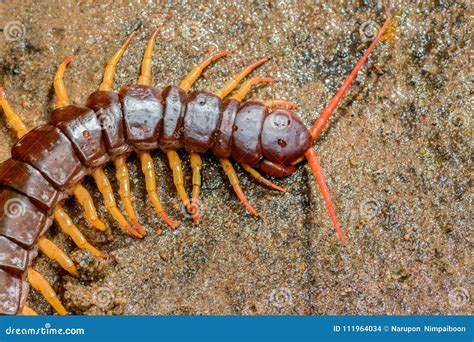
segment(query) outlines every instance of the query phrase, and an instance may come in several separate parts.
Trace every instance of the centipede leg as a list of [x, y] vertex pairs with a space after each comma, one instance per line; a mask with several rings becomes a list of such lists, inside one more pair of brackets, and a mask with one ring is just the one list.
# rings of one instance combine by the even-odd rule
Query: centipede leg
[[130, 179], [126, 162], [126, 155], [123, 155], [116, 158], [114, 162], [116, 169], [116, 177], [119, 183], [119, 194], [123, 203], [128, 216], [130, 220], [134, 226], [141, 235], [146, 234], [144, 229], [139, 222], [131, 201]]
[[25, 125], [22, 120], [13, 110], [8, 102], [4, 96], [3, 90], [1, 86], [0, 88], [0, 107], [2, 107], [3, 111], [10, 126], [16, 131], [18, 138], [20, 138], [25, 135], [28, 131], [27, 127]]
[[88, 242], [69, 216], [59, 204], [54, 209], [53, 213], [55, 221], [60, 227], [63, 232], [71, 238], [78, 248], [82, 249], [86, 249], [90, 251], [94, 255], [105, 259], [108, 257], [107, 254], [100, 251], [94, 247]]
[[25, 305], [22, 310], [21, 314], [25, 316], [37, 316], [38, 314], [31, 308], [26, 305]]
[[32, 287], [37, 290], [41, 292], [44, 297], [50, 304], [55, 310], [58, 314], [63, 315], [67, 314], [66, 310], [58, 298], [55, 292], [48, 282], [41, 274], [36, 271], [31, 267], [28, 267], [27, 274], [28, 280]]
[[120, 59], [124, 53], [134, 36], [135, 36], [136, 32], [132, 32], [123, 44], [109, 60], [104, 72], [103, 80], [99, 88], [99, 90], [103, 91], [107, 91], [111, 90], [115, 73], [117, 63]]
[[126, 230], [133, 235], [141, 239], [143, 236], [132, 228], [128, 223], [124, 216], [120, 212], [117, 207], [112, 188], [110, 183], [102, 167], [97, 167], [92, 170], [92, 175], [104, 199], [104, 201], [110, 213], [121, 227]]
[[175, 150], [168, 150], [167, 154], [169, 165], [173, 173], [173, 181], [179, 195], [187, 211], [192, 212], [189, 199], [186, 193], [184, 186], [184, 180], [181, 160], [178, 154]]
[[141, 151], [139, 155], [142, 167], [142, 170], [145, 176], [146, 185], [146, 189], [148, 193], [150, 200], [154, 207], [157, 212], [169, 226], [173, 229], [177, 227], [178, 223], [171, 220], [166, 214], [162, 208], [160, 201], [157, 194], [156, 182], [156, 178], [154, 164], [153, 160], [149, 152]]
[[320, 115], [311, 128], [310, 131], [313, 140], [317, 140], [327, 122], [337, 107], [341, 99], [353, 81], [356, 77], [359, 71], [365, 63], [373, 49], [385, 31], [390, 21], [391, 17], [388, 6], [386, 6], [387, 17], [382, 27], [375, 38], [372, 42], [369, 47], [353, 69], [350, 74], [346, 79], [333, 98], [329, 103], [323, 110]]
[[72, 260], [68, 257], [66, 253], [59, 248], [58, 246], [48, 239], [42, 236], [37, 243], [40, 250], [47, 256], [51, 259], [55, 260], [60, 266], [74, 276], [77, 277], [79, 276], [77, 269]]
[[248, 164], [242, 162], [242, 163], [239, 164], [256, 179], [262, 183], [278, 191], [284, 192], [288, 191], [286, 189], [275, 184], [274, 183], [267, 179], [257, 171], [257, 170], [253, 168]]
[[343, 234], [338, 222], [335, 212], [334, 208], [324, 176], [318, 159], [316, 150], [313, 148], [309, 148], [305, 155], [307, 159], [313, 174], [316, 179], [318, 185], [321, 193], [326, 204], [331, 219], [336, 230], [338, 236], [343, 244], [347, 244]]
[[63, 79], [64, 74], [67, 66], [73, 60], [74, 56], [70, 55], [60, 64], [54, 78], [54, 82], [53, 82], [55, 93], [57, 97], [57, 103], [56, 107], [59, 108], [69, 105], [70, 103]]
[[160, 25], [154, 32], [148, 41], [144, 54], [142, 61], [141, 68], [141, 75], [139, 76], [138, 85], [150, 85], [151, 83], [152, 60], [152, 56], [153, 52], [154, 44], [157, 36], [163, 25]]
[[265, 105], [270, 108], [275, 107], [287, 107], [293, 109], [297, 108], [297, 104], [291, 101], [279, 100], [269, 100], [264, 102]]
[[101, 231], [105, 231], [106, 227], [104, 223], [98, 218], [97, 212], [91, 196], [86, 188], [80, 184], [78, 184], [73, 188], [73, 192], [78, 201], [83, 208], [85, 213], [86, 217], [91, 224], [91, 225]]
[[242, 101], [243, 99], [250, 90], [251, 87], [256, 84], [264, 82], [274, 82], [276, 81], [272, 78], [268, 77], [257, 77], [250, 79], [243, 83], [241, 87], [240, 87], [238, 91], [232, 98], [238, 100], [238, 101]]
[[191, 203], [193, 219], [194, 223], [198, 223], [199, 219], [198, 204], [198, 198], [200, 193], [201, 187], [201, 177], [202, 159], [198, 153], [190, 153], [190, 160], [192, 171], [192, 182], [193, 186]]
[[223, 98], [227, 96], [231, 91], [235, 89], [240, 82], [242, 80], [252, 71], [256, 68], [265, 63], [268, 61], [268, 58], [264, 58], [250, 65], [245, 67], [242, 71], [235, 75], [220, 89], [215, 92], [215, 93], [218, 97]]
[[215, 61], [230, 54], [230, 51], [224, 51], [215, 54], [206, 59], [193, 68], [188, 74], [180, 83], [179, 87], [187, 92], [195, 82], [201, 74], [205, 68]]
[[224, 171], [228, 177], [229, 180], [236, 194], [240, 200], [246, 207], [249, 212], [254, 216], [258, 216], [258, 214], [254, 208], [250, 204], [244, 194], [240, 186], [239, 180], [237, 175], [231, 163], [228, 159], [224, 158], [219, 158]]

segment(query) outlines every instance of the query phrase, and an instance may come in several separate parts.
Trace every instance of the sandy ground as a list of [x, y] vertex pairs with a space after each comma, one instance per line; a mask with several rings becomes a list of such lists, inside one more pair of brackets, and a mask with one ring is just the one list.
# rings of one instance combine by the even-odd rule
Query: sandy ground
[[[112, 257], [104, 263], [78, 251], [54, 225], [47, 235], [76, 258], [82, 273], [81, 279], [72, 279], [53, 262], [40, 255], [34, 265], [52, 283], [70, 312], [77, 314], [463, 314], [473, 313], [469, 274], [472, 270], [472, 131], [469, 17], [472, 13], [465, 1], [392, 1], [393, 24], [350, 89], [320, 140], [316, 144], [343, 229], [350, 243], [345, 247], [339, 243], [308, 166], [304, 164], [293, 176], [276, 182], [290, 190], [284, 195], [261, 186], [239, 168], [240, 180], [250, 201], [262, 216], [254, 220], [236, 199], [216, 158], [209, 154], [203, 157], [202, 223], [195, 225], [184, 215], [162, 152], [153, 154], [158, 174], [159, 194], [169, 215], [183, 221], [178, 230], [172, 232], [156, 217], [148, 201], [137, 158], [129, 158], [135, 205], [148, 234], [142, 241], [125, 236], [112, 221], [93, 182], [86, 182], [110, 228], [104, 235], [87, 226], [78, 204], [69, 200], [66, 207], [89, 240]], [[248, 98], [293, 100], [299, 104], [298, 113], [309, 126], [314, 121], [368, 45], [374, 31], [385, 19], [383, 5], [372, 1], [327, 2], [315, 1], [118, 2], [16, 1], [1, 1], [0, 28], [0, 80], [11, 103], [30, 128], [45, 123], [55, 103], [52, 80], [58, 63], [71, 53], [77, 56], [66, 74], [66, 85], [72, 101], [80, 104], [98, 87], [106, 61], [128, 34], [137, 29], [138, 34], [116, 70], [115, 87], [137, 81], [141, 56], [149, 34], [161, 23], [165, 23], [154, 53], [153, 76], [155, 85], [176, 84], [196, 63], [213, 51], [231, 49], [234, 54], [210, 67], [194, 88], [216, 90], [236, 71], [259, 58], [270, 57], [272, 61], [254, 73], [276, 77], [281, 82], [256, 88]], [[16, 138], [0, 119], [0, 159], [5, 161]], [[43, 315], [53, 313], [47, 302], [33, 290], [28, 303]], [[189, 190], [189, 159], [183, 152]], [[108, 175], [114, 179], [112, 166]], [[161, 237], [154, 232], [161, 227]]]

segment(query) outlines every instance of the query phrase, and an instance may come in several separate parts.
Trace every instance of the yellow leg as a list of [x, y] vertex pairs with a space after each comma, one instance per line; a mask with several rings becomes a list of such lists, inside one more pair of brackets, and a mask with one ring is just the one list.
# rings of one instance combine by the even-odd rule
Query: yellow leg
[[101, 231], [105, 231], [106, 227], [104, 223], [98, 218], [97, 212], [91, 196], [86, 188], [80, 184], [78, 184], [73, 188], [73, 192], [78, 201], [84, 209], [86, 217], [92, 225], [96, 228]]
[[25, 316], [34, 316], [39, 315], [34, 310], [26, 305], [25, 305], [22, 310], [21, 314]]
[[134, 226], [141, 235], [145, 235], [145, 231], [139, 222], [136, 214], [133, 207], [131, 199], [130, 183], [130, 179], [126, 162], [126, 157], [127, 156], [123, 155], [116, 158], [114, 162], [116, 169], [116, 177], [119, 183], [120, 188], [119, 191], [120, 196], [123, 203], [128, 216], [130, 220]]
[[276, 81], [272, 78], [268, 77], [255, 77], [244, 82], [238, 91], [232, 98], [238, 100], [238, 101], [242, 101], [243, 99], [250, 90], [251, 87], [256, 84], [263, 82], [274, 82]]
[[117, 208], [112, 188], [108, 179], [104, 172], [102, 167], [97, 167], [92, 170], [92, 175], [104, 199], [104, 201], [110, 213], [121, 227], [129, 232], [133, 235], [141, 239], [143, 236], [133, 229], [130, 226], [127, 221]]
[[46, 279], [39, 273], [35, 271], [32, 267], [28, 267], [27, 274], [28, 280], [32, 287], [41, 292], [47, 301], [51, 304], [58, 314], [62, 315], [66, 315], [67, 313], [66, 309], [62, 305], [55, 292]]
[[184, 185], [184, 180], [182, 168], [182, 164], [178, 154], [175, 150], [170, 150], [166, 152], [169, 161], [169, 165], [173, 173], [173, 180], [178, 193], [181, 198], [186, 210], [191, 211], [190, 202], [185, 190]]
[[291, 101], [277, 100], [270, 100], [263, 103], [269, 108], [274, 107], [280, 107], [285, 106], [293, 109], [297, 108], [297, 104]]
[[16, 131], [18, 138], [20, 138], [25, 135], [28, 131], [27, 127], [25, 125], [22, 120], [12, 109], [8, 102], [4, 96], [2, 87], [0, 87], [0, 106], [2, 107], [7, 120], [11, 127]]
[[55, 260], [64, 269], [77, 278], [79, 275], [77, 270], [72, 260], [55, 244], [51, 241], [44, 237], [41, 237], [37, 243], [40, 250], [47, 256], [51, 259]]
[[215, 61], [220, 58], [230, 55], [230, 51], [222, 51], [224, 52], [217, 53], [211, 56], [193, 68], [189, 73], [181, 82], [179, 86], [182, 89], [187, 92], [191, 87], [206, 67], [212, 63], [214, 61]]
[[66, 58], [59, 66], [53, 81], [55, 93], [57, 97], [57, 103], [56, 107], [59, 108], [66, 106], [70, 104], [69, 98], [65, 87], [63, 79], [64, 73], [68, 64], [73, 60], [74, 56], [72, 55]]
[[235, 89], [242, 79], [243, 79], [254, 69], [268, 61], [268, 59], [264, 58], [246, 67], [239, 73], [231, 78], [222, 88], [215, 92], [215, 95], [220, 96], [218, 97], [223, 98], [227, 96], [231, 91]]
[[273, 183], [258, 172], [257, 170], [253, 168], [249, 165], [245, 163], [240, 163], [240, 165], [256, 179], [262, 183], [274, 189], [282, 192], [286, 192], [286, 189], [283, 188]]
[[162, 208], [157, 194], [156, 185], [156, 178], [154, 164], [153, 160], [149, 152], [141, 151], [139, 155], [143, 172], [145, 176], [146, 185], [146, 189], [148, 193], [150, 200], [158, 214], [162, 217], [167, 224], [173, 229], [177, 227], [178, 223], [171, 220], [165, 213]]
[[191, 205], [192, 207], [192, 212], [194, 223], [198, 223], [199, 219], [200, 219], [198, 209], [198, 198], [200, 193], [201, 187], [201, 177], [202, 159], [198, 153], [190, 153], [190, 157], [191, 167], [193, 172], [192, 177], [192, 183], [193, 185]]
[[60, 205], [55, 207], [53, 214], [55, 221], [59, 225], [61, 229], [66, 235], [70, 236], [79, 249], [86, 249], [90, 251], [94, 255], [105, 259], [108, 257], [106, 253], [101, 252], [94, 247], [89, 243], [87, 241], [69, 216]]
[[116, 67], [117, 64], [123, 55], [136, 33], [137, 32], [132, 32], [123, 44], [110, 59], [105, 69], [102, 83], [100, 85], [99, 90], [103, 91], [107, 91], [111, 90], [114, 78]]
[[141, 74], [138, 80], [138, 85], [145, 85], [149, 86], [151, 83], [152, 60], [153, 49], [157, 34], [158, 34], [162, 27], [161, 24], [154, 32], [150, 38], [149, 37], [148, 43], [146, 47], [142, 61], [141, 70]]
[[239, 180], [237, 175], [231, 163], [228, 159], [222, 158], [220, 158], [220, 161], [223, 168], [236, 194], [240, 200], [246, 207], [250, 213], [254, 216], [258, 216], [258, 214], [255, 210], [249, 203], [244, 194], [240, 186]]

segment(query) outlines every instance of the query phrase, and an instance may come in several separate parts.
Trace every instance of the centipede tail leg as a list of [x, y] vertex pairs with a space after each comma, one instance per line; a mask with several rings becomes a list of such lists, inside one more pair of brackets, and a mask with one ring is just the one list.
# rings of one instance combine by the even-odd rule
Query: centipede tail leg
[[76, 198], [80, 204], [84, 209], [86, 217], [92, 226], [96, 228], [101, 231], [105, 231], [106, 227], [104, 223], [98, 218], [97, 212], [91, 196], [87, 189], [79, 183], [73, 189], [73, 193]]
[[192, 203], [191, 201], [193, 219], [194, 223], [198, 223], [199, 219], [200, 219], [198, 209], [198, 198], [200, 193], [201, 187], [201, 177], [202, 159], [198, 153], [190, 153], [190, 160], [192, 171], [192, 182], [193, 186], [192, 193]]
[[67, 314], [66, 310], [60, 301], [55, 292], [48, 282], [41, 274], [36, 271], [30, 266], [27, 270], [27, 277], [29, 282], [33, 288], [41, 292], [45, 298], [55, 310], [58, 314], [63, 315]]
[[157, 212], [170, 227], [174, 229], [178, 226], [178, 222], [172, 221], [166, 214], [162, 208], [160, 201], [157, 194], [156, 179], [154, 164], [153, 160], [149, 152], [141, 151], [139, 155], [142, 167], [142, 170], [145, 176], [146, 185], [146, 189], [148, 193], [150, 200], [154, 207]]
[[98, 90], [104, 91], [112, 90], [112, 86], [116, 68], [117, 63], [121, 58], [134, 36], [135, 36], [136, 32], [132, 32], [123, 44], [109, 60], [104, 72], [103, 80]]
[[266, 178], [262, 175], [257, 170], [253, 168], [248, 164], [242, 162], [242, 163], [239, 164], [256, 179], [262, 183], [273, 189], [282, 192], [286, 192], [287, 190], [286, 189], [275, 184]]
[[109, 255], [100, 251], [94, 247], [89, 243], [87, 241], [83, 235], [79, 230], [70, 217], [59, 204], [54, 209], [53, 213], [55, 221], [60, 227], [63, 232], [71, 238], [78, 248], [82, 249], [86, 249], [94, 255], [105, 259]]
[[184, 180], [182, 168], [182, 163], [177, 152], [174, 150], [168, 150], [167, 154], [169, 165], [173, 173], [173, 181], [179, 195], [180, 196], [185, 207], [190, 213], [191, 211], [190, 202], [184, 187]]
[[126, 162], [126, 157], [127, 156], [123, 155], [116, 158], [114, 162], [116, 169], [116, 177], [119, 183], [119, 194], [123, 203], [128, 216], [130, 220], [134, 226], [141, 235], [146, 234], [144, 229], [139, 222], [131, 201], [130, 179]]
[[241, 81], [252, 71], [256, 68], [260, 66], [268, 61], [268, 58], [265, 58], [245, 67], [242, 71], [235, 75], [220, 89], [215, 92], [215, 95], [220, 96], [218, 97], [223, 98], [227, 96], [231, 91], [235, 89], [240, 82]]
[[102, 195], [105, 203], [110, 213], [120, 226], [136, 237], [141, 238], [143, 237], [143, 235], [134, 230], [128, 223], [124, 216], [120, 212], [117, 207], [112, 188], [108, 178], [104, 172], [103, 167], [97, 167], [92, 170], [92, 175], [96, 183], [98, 188]]
[[66, 69], [69, 63], [73, 60], [74, 56], [70, 55], [60, 64], [54, 78], [53, 82], [55, 93], [57, 97], [57, 103], [56, 108], [61, 108], [70, 104], [70, 102], [65, 86], [63, 78]]
[[41, 251], [47, 256], [51, 259], [55, 260], [60, 266], [74, 276], [77, 277], [79, 276], [77, 269], [73, 262], [58, 246], [48, 239], [42, 236], [38, 241], [38, 246]]
[[324, 108], [319, 117], [315, 122], [311, 128], [310, 131], [313, 140], [317, 140], [329, 119], [337, 107], [341, 99], [353, 81], [356, 77], [359, 71], [365, 63], [373, 49], [385, 31], [391, 19], [391, 15], [387, 6], [386, 7], [386, 15], [387, 17], [382, 27], [375, 38], [370, 45], [364, 54], [358, 62], [337, 92], [336, 94], [326, 107]]
[[184, 79], [180, 82], [179, 87], [187, 92], [195, 82], [199, 76], [200, 76], [204, 69], [208, 66], [213, 62], [223, 57], [230, 55], [230, 51], [224, 51], [215, 54], [203, 61], [193, 68]]
[[336, 230], [338, 236], [342, 243], [346, 245], [346, 240], [339, 225], [335, 212], [334, 208], [324, 176], [318, 159], [316, 150], [313, 148], [309, 148], [305, 155], [307, 159], [313, 174], [316, 179], [318, 186], [328, 209], [330, 217]]
[[21, 314], [25, 316], [37, 316], [38, 314], [31, 308], [26, 305], [25, 305], [22, 310]]
[[229, 180], [236, 194], [240, 200], [245, 206], [250, 213], [254, 216], [258, 217], [258, 214], [254, 208], [250, 204], [244, 194], [240, 186], [239, 180], [237, 175], [229, 159], [223, 158], [219, 158], [224, 171], [228, 177]]
[[3, 93], [3, 90], [1, 86], [0, 88], [0, 105], [2, 108], [8, 122], [12, 128], [16, 131], [18, 138], [20, 138], [25, 135], [28, 131], [27, 127], [25, 125], [20, 117], [15, 113], [6, 99]]
[[270, 108], [277, 107], [287, 107], [292, 109], [296, 109], [298, 106], [297, 104], [291, 101], [279, 100], [269, 100], [264, 102], [265, 105]]

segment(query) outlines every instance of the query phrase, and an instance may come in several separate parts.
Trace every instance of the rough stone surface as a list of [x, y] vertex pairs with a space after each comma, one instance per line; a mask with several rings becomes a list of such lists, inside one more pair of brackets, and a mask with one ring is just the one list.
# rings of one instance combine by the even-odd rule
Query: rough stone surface
[[[467, 1], [392, 1], [393, 23], [343, 100], [324, 133], [316, 144], [341, 224], [349, 242], [345, 247], [339, 243], [308, 166], [304, 164], [293, 176], [275, 181], [290, 191], [282, 195], [260, 185], [238, 167], [242, 187], [262, 218], [253, 219], [235, 197], [217, 159], [210, 155], [203, 156], [202, 222], [196, 226], [183, 212], [162, 153], [154, 152], [160, 198], [170, 216], [183, 221], [175, 232], [164, 226], [146, 199], [144, 181], [136, 157], [129, 157], [134, 202], [148, 235], [141, 240], [128, 237], [113, 223], [93, 182], [85, 182], [110, 229], [104, 234], [87, 225], [78, 204], [71, 199], [65, 206], [91, 243], [111, 256], [100, 277], [73, 279], [43, 255], [37, 258], [34, 266], [51, 282], [71, 312], [81, 314], [472, 314], [468, 273], [472, 268], [472, 183], [470, 179], [473, 123], [470, 107], [472, 76], [470, 69], [469, 7]], [[253, 74], [277, 77], [281, 82], [257, 87], [248, 98], [294, 100], [299, 106], [297, 112], [308, 126], [314, 121], [368, 45], [375, 27], [385, 20], [383, 5], [372, 1], [202, 1], [81, 2], [63, 1], [3, 1], [0, 16], [0, 81], [10, 102], [30, 128], [46, 122], [55, 102], [52, 81], [57, 65], [69, 54], [76, 55], [64, 78], [71, 100], [81, 104], [99, 85], [104, 65], [128, 34], [137, 29], [138, 34], [117, 67], [114, 87], [137, 82], [142, 51], [151, 32], [161, 23], [165, 24], [156, 44], [153, 63], [154, 85], [176, 84], [199, 61], [213, 51], [231, 49], [233, 55], [210, 66], [193, 89], [218, 89], [236, 71], [263, 56], [272, 60]], [[5, 160], [15, 139], [0, 118], [0, 160]], [[69, 253], [76, 250], [71, 241], [54, 226], [47, 235]], [[52, 314], [50, 306], [32, 289], [28, 304], [42, 314]], [[190, 168], [187, 156], [183, 152], [188, 192], [190, 188]], [[106, 172], [114, 180], [112, 165]]]

